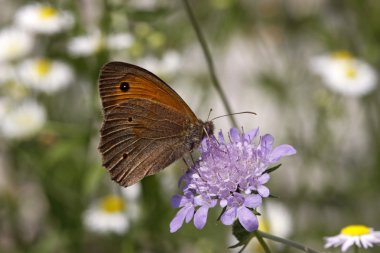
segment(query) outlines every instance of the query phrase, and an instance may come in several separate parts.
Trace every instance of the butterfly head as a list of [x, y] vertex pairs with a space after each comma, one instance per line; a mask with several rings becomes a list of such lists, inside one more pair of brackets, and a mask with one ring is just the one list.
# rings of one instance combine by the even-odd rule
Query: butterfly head
[[213, 134], [214, 130], [214, 125], [212, 121], [208, 121], [204, 122], [201, 121], [201, 123], [203, 127], [203, 132], [201, 140], [202, 139], [208, 137]]

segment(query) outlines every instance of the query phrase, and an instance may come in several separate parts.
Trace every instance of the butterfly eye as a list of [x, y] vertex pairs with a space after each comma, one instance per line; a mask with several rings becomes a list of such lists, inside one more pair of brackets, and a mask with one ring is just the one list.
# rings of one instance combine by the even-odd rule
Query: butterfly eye
[[120, 86], [120, 90], [124, 92], [127, 92], [128, 91], [130, 87], [128, 82], [122, 81], [124, 82], [121, 82]]
[[127, 153], [123, 153], [123, 159], [126, 159], [128, 155]]
[[128, 122], [132, 122], [132, 117], [129, 117], [128, 120]]

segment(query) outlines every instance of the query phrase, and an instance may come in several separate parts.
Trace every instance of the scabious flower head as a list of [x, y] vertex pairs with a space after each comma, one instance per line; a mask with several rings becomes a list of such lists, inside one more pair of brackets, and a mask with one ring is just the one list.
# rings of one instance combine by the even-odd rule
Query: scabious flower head
[[46, 4], [36, 3], [32, 3], [34, 4], [29, 4], [22, 7], [16, 12], [15, 17], [15, 22], [19, 27], [28, 31], [37, 33], [46, 34], [52, 34], [57, 33], [69, 28], [73, 25], [74, 21], [72, 14], [66, 11], [59, 10], [50, 5]]
[[199, 229], [203, 228], [206, 222], [209, 208], [215, 207], [218, 204], [225, 209], [220, 219], [223, 224], [230, 225], [237, 219], [246, 230], [253, 231], [258, 228], [257, 216], [251, 211], [261, 205], [263, 198], [269, 197], [270, 193], [268, 188], [264, 184], [268, 182], [270, 177], [267, 171], [269, 166], [279, 161], [281, 157], [295, 154], [296, 152], [294, 148], [287, 144], [281, 145], [273, 149], [274, 138], [268, 134], [260, 137], [258, 144], [253, 143], [258, 133], [258, 129], [254, 129], [246, 134], [240, 134], [236, 128], [232, 128], [229, 135], [230, 139], [230, 143], [226, 142], [222, 133], [220, 131], [218, 137], [212, 136], [203, 140], [200, 147], [200, 151], [201, 155], [198, 161], [183, 175], [181, 179], [184, 183], [182, 190], [184, 195], [175, 195], [172, 200], [173, 207], [181, 208], [173, 219], [170, 224], [170, 231], [175, 232], [181, 227], [184, 221], [188, 222], [194, 217], [194, 225]]
[[347, 251], [351, 246], [355, 245], [358, 247], [362, 247], [366, 249], [373, 246], [375, 244], [380, 244], [380, 231], [374, 231], [374, 229], [363, 225], [350, 225], [345, 227], [341, 230], [340, 234], [335, 236], [325, 238], [326, 243], [325, 244], [325, 248], [342, 246], [341, 247], [342, 252]]
[[361, 96], [367, 94], [376, 88], [378, 78], [375, 69], [370, 65], [362, 60], [353, 57], [349, 52], [343, 51], [339, 51], [328, 55], [324, 55], [313, 57], [310, 61], [310, 68], [312, 72], [320, 76], [325, 85], [332, 89], [332, 90], [347, 96]]

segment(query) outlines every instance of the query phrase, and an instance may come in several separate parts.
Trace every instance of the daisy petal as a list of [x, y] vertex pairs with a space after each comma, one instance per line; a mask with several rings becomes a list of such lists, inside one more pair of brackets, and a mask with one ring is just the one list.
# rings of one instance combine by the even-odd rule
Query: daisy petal
[[348, 251], [346, 250], [356, 242], [351, 238], [347, 238], [345, 242], [343, 243], [341, 248], [342, 252]]

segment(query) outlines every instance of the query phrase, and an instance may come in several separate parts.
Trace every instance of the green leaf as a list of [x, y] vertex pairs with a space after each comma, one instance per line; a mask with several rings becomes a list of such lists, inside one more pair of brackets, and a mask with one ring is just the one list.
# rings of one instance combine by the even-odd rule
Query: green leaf
[[234, 248], [242, 246], [244, 247], [241, 250], [241, 251], [247, 246], [251, 239], [255, 237], [255, 234], [247, 231], [240, 223], [238, 220], [236, 220], [233, 225], [232, 231], [234, 236], [235, 236], [238, 241], [238, 243], [229, 247], [230, 248]]
[[219, 216], [218, 215], [217, 221], [220, 221], [221, 217], [225, 211], [226, 211], [227, 207], [224, 207], [222, 211]]
[[263, 174], [267, 173], [271, 173], [278, 169], [282, 164], [279, 164], [266, 170], [265, 171]]

